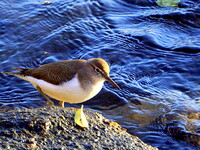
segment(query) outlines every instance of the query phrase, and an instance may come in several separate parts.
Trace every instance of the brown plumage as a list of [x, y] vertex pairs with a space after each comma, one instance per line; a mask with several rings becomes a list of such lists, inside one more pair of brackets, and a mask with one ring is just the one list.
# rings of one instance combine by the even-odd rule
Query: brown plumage
[[[25, 68], [13, 68], [18, 71], [17, 73], [13, 72], [2, 72], [4, 73], [16, 76], [20, 78], [30, 82], [46, 99], [49, 99], [44, 95], [47, 95], [61, 101], [62, 105], [66, 102], [73, 103], [77, 103], [85, 101], [91, 98], [97, 94], [103, 86], [103, 82], [106, 81], [110, 82], [111, 84], [119, 89], [119, 87], [109, 76], [110, 68], [106, 61], [100, 58], [95, 58], [87, 60], [80, 59], [72, 60], [68, 60], [46, 64], [36, 68], [31, 69]], [[76, 89], [81, 93], [76, 94]]]
[[45, 81], [53, 84], [58, 85], [61, 83], [72, 79], [76, 73], [76, 69], [77, 70], [82, 67], [84, 62], [87, 62], [84, 60], [66, 60], [64, 61], [56, 62], [48, 64], [46, 64], [36, 68], [29, 68], [31, 69], [25, 68], [12, 68], [18, 71], [20, 71], [19, 73], [7, 72], [2, 72], [5, 73], [13, 75], [26, 76], [31, 76], [35, 78], [44, 80]]

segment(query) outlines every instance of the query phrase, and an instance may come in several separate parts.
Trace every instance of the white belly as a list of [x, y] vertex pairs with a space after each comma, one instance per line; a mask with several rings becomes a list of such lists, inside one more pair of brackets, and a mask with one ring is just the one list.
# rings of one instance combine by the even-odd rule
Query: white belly
[[45, 94], [57, 100], [66, 102], [71, 103], [80, 103], [90, 99], [100, 92], [101, 88], [102, 90], [103, 84], [104, 82], [102, 81], [97, 84], [90, 87], [89, 86], [87, 90], [85, 90], [81, 87], [78, 79], [76, 74], [76, 76], [73, 79], [64, 83], [60, 85], [54, 85], [42, 80], [34, 78], [30, 76], [26, 76], [24, 79], [30, 82], [35, 87], [38, 85], [42, 90]]

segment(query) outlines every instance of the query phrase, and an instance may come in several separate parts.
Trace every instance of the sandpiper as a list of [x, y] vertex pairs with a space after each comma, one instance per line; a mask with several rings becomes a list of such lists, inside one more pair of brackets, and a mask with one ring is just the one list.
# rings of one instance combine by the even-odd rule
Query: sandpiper
[[16, 76], [29, 82], [42, 94], [50, 105], [54, 107], [54, 104], [47, 96], [51, 97], [59, 101], [60, 107], [64, 107], [64, 102], [73, 103], [80, 103], [90, 99], [100, 92], [103, 86], [104, 81], [108, 81], [116, 88], [120, 89], [118, 85], [109, 77], [110, 68], [107, 62], [100, 58], [94, 58], [86, 60], [82, 59], [68, 60], [61, 61], [43, 65], [39, 67], [31, 69], [23, 68], [13, 68], [19, 72], [1, 72], [7, 74]]

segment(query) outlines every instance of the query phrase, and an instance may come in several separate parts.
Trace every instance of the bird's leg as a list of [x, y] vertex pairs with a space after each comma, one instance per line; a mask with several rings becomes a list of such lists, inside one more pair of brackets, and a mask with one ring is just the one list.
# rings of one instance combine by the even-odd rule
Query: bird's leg
[[53, 107], [54, 107], [54, 102], [49, 99], [42, 90], [39, 86], [36, 86], [36, 88], [45, 99], [50, 106]]
[[64, 101], [60, 101], [59, 104], [61, 108], [64, 108]]

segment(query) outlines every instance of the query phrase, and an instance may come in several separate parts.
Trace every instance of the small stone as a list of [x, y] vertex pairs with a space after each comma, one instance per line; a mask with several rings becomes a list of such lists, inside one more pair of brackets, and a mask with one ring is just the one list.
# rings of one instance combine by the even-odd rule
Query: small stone
[[32, 138], [28, 140], [29, 147], [32, 148], [36, 148], [37, 147], [36, 143], [37, 145], [37, 140], [36, 142], [34, 138]]
[[101, 135], [100, 131], [97, 131], [97, 136], [100, 136]]
[[104, 123], [109, 124], [110, 121], [108, 119], [104, 118], [103, 121]]
[[43, 0], [42, 5], [50, 5], [52, 3], [49, 1], [44, 1]]
[[193, 119], [198, 119], [199, 117], [199, 113], [195, 112], [197, 113], [193, 112], [195, 113], [190, 112], [192, 113], [188, 113], [188, 119], [195, 120]]
[[100, 129], [96, 126], [94, 126], [93, 128], [94, 130], [98, 130]]
[[98, 142], [100, 140], [98, 139], [94, 139], [94, 142]]

